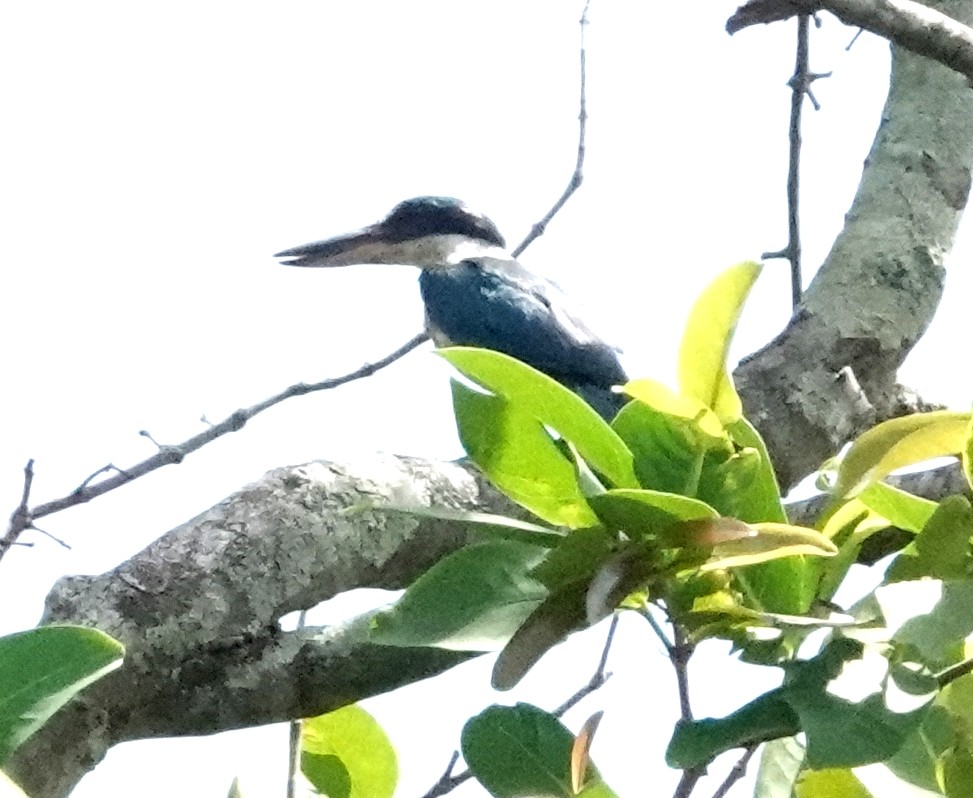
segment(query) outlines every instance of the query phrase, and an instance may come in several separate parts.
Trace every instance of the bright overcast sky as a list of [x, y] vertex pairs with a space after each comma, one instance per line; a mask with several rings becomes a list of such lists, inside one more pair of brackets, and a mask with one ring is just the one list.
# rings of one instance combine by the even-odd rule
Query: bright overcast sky
[[[405, 197], [428, 193], [457, 195], [491, 216], [514, 244], [563, 190], [576, 156], [580, 2], [246, 2], [62, 2], [0, 6], [0, 64], [5, 121], [0, 152], [4, 405], [0, 425], [0, 501], [15, 507], [27, 458], [36, 458], [35, 501], [61, 496], [104, 463], [131, 464], [154, 452], [141, 428], [161, 442], [178, 442], [200, 430], [200, 415], [215, 421], [292, 383], [338, 375], [389, 352], [420, 330], [422, 314], [414, 272], [404, 267], [363, 267], [332, 272], [283, 269], [271, 253], [371, 223]], [[588, 149], [583, 188], [522, 260], [583, 300], [591, 325], [622, 348], [629, 374], [670, 380], [678, 334], [694, 293], [722, 267], [785, 245], [786, 135], [794, 22], [751, 30], [730, 39], [722, 26], [736, 2], [687, 5], [593, 0], [588, 31]], [[425, 348], [374, 379], [283, 404], [184, 462], [85, 506], [45, 520], [43, 527], [72, 546], [69, 552], [41, 537], [3, 562], [1, 632], [35, 624], [50, 584], [60, 574], [104, 571], [270, 468], [316, 458], [345, 459], [379, 451], [438, 457], [457, 457], [445, 368]], [[808, 268], [820, 262], [842, 223], [880, 114], [887, 77], [887, 46], [865, 35], [846, 53], [853, 32], [828, 17], [812, 42], [812, 68], [835, 74], [813, 88], [824, 109], [806, 112], [803, 217]], [[282, 794], [283, 753], [261, 760], [251, 753], [269, 734], [262, 730], [232, 738], [246, 743], [155, 742], [123, 746], [75, 794], [220, 795], [237, 772], [254, 795]], [[639, 717], [609, 712], [593, 752], [609, 782], [624, 795], [645, 786], [627, 758], [660, 764], [673, 711], [671, 673], [643, 627], [627, 622], [629, 658], [616, 657], [614, 670], [636, 670], [575, 717], [642, 691]], [[385, 700], [374, 707], [404, 753], [402, 795], [418, 795], [439, 775], [463, 717], [463, 705], [440, 723], [429, 709]], [[739, 333], [737, 353], [752, 351], [783, 326], [790, 312], [786, 265], [776, 261], [765, 271]], [[584, 642], [571, 650], [586, 670], [583, 677], [529, 679], [517, 697], [551, 707], [575, 690], [599, 652]], [[906, 374], [919, 387], [964, 407], [973, 389], [930, 360]], [[927, 352], [950, 342], [971, 289], [956, 276]], [[705, 692], [706, 669], [698, 669], [701, 714], [722, 714], [742, 699]], [[600, 735], [624, 745], [643, 723], [661, 730], [615, 755]], [[645, 693], [644, 667], [653, 667], [662, 699]], [[487, 662], [471, 666], [478, 684], [485, 683]], [[466, 716], [492, 699], [477, 694]], [[420, 700], [442, 701], [439, 685]]]

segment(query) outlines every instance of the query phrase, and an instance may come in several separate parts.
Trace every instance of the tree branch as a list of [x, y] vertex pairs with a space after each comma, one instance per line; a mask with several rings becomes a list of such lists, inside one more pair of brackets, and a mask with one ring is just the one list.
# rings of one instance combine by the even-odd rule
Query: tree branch
[[197, 734], [312, 716], [438, 673], [472, 655], [466, 653], [382, 647], [367, 641], [368, 616], [337, 627], [282, 632], [277, 621], [286, 613], [313, 605], [354, 587], [402, 588], [444, 556], [472, 540], [467, 524], [381, 512], [382, 505], [459, 507], [509, 513], [512, 508], [477, 473], [460, 465], [385, 456], [354, 464], [314, 463], [276, 470], [159, 539], [131, 559], [103, 575], [62, 577], [48, 595], [44, 623], [77, 623], [102, 629], [127, 645], [124, 666], [92, 686], [19, 749], [9, 770], [33, 798], [61, 797], [118, 742], [149, 737]]
[[923, 333], [938, 307], [945, 277], [943, 262], [951, 247], [970, 189], [970, 170], [973, 163], [973, 93], [958, 74], [937, 63], [893, 47], [891, 84], [883, 116], [845, 226], [808, 289], [791, 323], [773, 342], [741, 363], [734, 374], [748, 415], [765, 437], [782, 485], [788, 489], [859, 433], [880, 420], [929, 407], [896, 384], [896, 371]]
[[794, 16], [824, 10], [830, 12], [847, 25], [868, 30], [916, 54], [932, 59], [965, 76], [973, 83], [973, 31], [968, 22], [953, 18], [933, 7], [942, 3], [924, 4], [910, 0], [752, 0], [738, 8], [725, 25], [730, 35], [749, 26], [779, 21]]
[[588, 11], [591, 0], [586, 0], [579, 23], [581, 27], [580, 59], [579, 126], [579, 135], [575, 168], [564, 191], [545, 216], [534, 225], [526, 237], [511, 253], [514, 258], [518, 257], [538, 238], [544, 234], [547, 226], [567, 202], [570, 197], [579, 189], [583, 181], [583, 168], [586, 150], [585, 142], [587, 117], [586, 102], [586, 61], [585, 30], [588, 23]]
[[[187, 456], [228, 433], [239, 431], [254, 416], [290, 398], [337, 387], [371, 375], [400, 359], [427, 340], [429, 336], [424, 332], [417, 335], [390, 354], [373, 363], [368, 363], [347, 374], [313, 383], [297, 383], [250, 407], [239, 409], [219, 423], [210, 425], [206, 430], [176, 445], [159, 445], [159, 451], [154, 455], [133, 466], [123, 470], [111, 465], [98, 469], [69, 494], [58, 499], [31, 508], [27, 506], [33, 474], [33, 460], [29, 461], [25, 471], [24, 495], [20, 504], [11, 517], [7, 531], [0, 541], [0, 560], [22, 533], [32, 527], [37, 519], [92, 500], [167, 465], [179, 463]], [[98, 475], [114, 470], [114, 475], [97, 482], [92, 482]], [[143, 431], [143, 435], [152, 438]]]

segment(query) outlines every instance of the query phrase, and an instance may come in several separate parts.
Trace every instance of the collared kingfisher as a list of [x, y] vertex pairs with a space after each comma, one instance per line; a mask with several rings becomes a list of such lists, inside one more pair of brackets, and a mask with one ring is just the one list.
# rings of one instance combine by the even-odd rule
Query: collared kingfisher
[[474, 346], [503, 352], [538, 369], [578, 393], [609, 421], [626, 401], [623, 395], [613, 392], [611, 387], [626, 384], [627, 378], [614, 349], [597, 336], [575, 315], [562, 291], [551, 282], [525, 269], [505, 249], [505, 241], [493, 221], [452, 197], [425, 196], [406, 200], [395, 207], [382, 221], [349, 234], [288, 249], [275, 255], [287, 266], [330, 267], [363, 264], [404, 264], [420, 267], [419, 286], [425, 309], [425, 328], [436, 346]]

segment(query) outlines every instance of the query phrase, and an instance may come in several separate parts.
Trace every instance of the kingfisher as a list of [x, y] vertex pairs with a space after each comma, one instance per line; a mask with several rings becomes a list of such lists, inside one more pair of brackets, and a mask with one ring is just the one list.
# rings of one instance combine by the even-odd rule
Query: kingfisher
[[627, 400], [611, 388], [627, 383], [627, 376], [618, 359], [616, 350], [593, 333], [575, 314], [563, 292], [550, 281], [527, 270], [506, 251], [506, 243], [494, 222], [453, 197], [423, 196], [400, 202], [382, 221], [349, 234], [284, 250], [274, 256], [290, 267], [332, 267], [365, 264], [402, 264], [420, 267], [419, 286], [425, 309], [425, 329], [437, 347], [457, 345], [481, 347], [505, 353], [535, 368], [575, 391], [609, 421]]

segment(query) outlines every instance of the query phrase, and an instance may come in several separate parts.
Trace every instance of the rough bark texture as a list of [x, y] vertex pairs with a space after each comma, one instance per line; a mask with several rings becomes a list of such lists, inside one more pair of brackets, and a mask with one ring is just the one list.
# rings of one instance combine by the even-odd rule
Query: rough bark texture
[[[763, 349], [740, 364], [735, 376], [747, 412], [766, 439], [783, 486], [792, 486], [864, 429], [878, 421], [922, 407], [896, 383], [896, 371], [930, 323], [942, 294], [944, 279], [943, 259], [951, 247], [969, 193], [973, 146], [973, 93], [961, 76], [926, 58], [893, 47], [891, 86], [883, 117], [844, 228], [807, 291], [799, 311], [784, 332]], [[966, 23], [973, 15], [970, 2], [938, 3], [940, 8]]]
[[381, 647], [367, 642], [367, 617], [342, 626], [282, 633], [277, 620], [290, 611], [311, 606], [354, 587], [402, 588], [443, 556], [471, 540], [463, 525], [378, 510], [381, 505], [459, 507], [509, 513], [514, 509], [475, 472], [458, 464], [378, 456], [368, 461], [350, 464], [316, 463], [275, 470], [194, 519], [174, 529], [128, 561], [102, 576], [63, 577], [50, 592], [44, 621], [77, 623], [105, 630], [127, 645], [124, 666], [90, 688], [20, 749], [8, 770], [33, 798], [62, 796], [118, 742], [146, 737], [197, 734], [311, 716], [429, 677], [471, 656], [455, 652]]
[[[431, 505], [510, 513], [513, 509], [477, 475], [457, 464], [377, 457], [365, 463], [339, 465], [320, 462], [275, 471], [167, 535], [108, 574], [61, 579], [49, 595], [47, 620], [98, 626], [127, 644], [125, 666], [90, 688], [20, 749], [8, 769], [34, 798], [62, 796], [119, 741], [165, 735], [196, 734], [311, 715], [438, 673], [468, 656], [449, 652], [379, 648], [366, 641], [366, 617], [343, 626], [286, 633], [277, 628], [280, 616], [356, 587], [398, 588], [468, 540], [462, 525], [382, 512], [375, 505]], [[949, 249], [969, 191], [973, 146], [973, 94], [960, 76], [919, 56], [896, 50], [888, 103], [846, 226], [809, 289], [797, 316], [778, 338], [739, 367], [736, 378], [748, 411], [767, 440], [784, 485], [793, 484], [865, 427], [909, 405], [895, 381], [896, 370], [931, 320], [943, 289], [943, 257]], [[937, 4], [943, 11], [965, 22], [973, 15], [973, 0]]]

